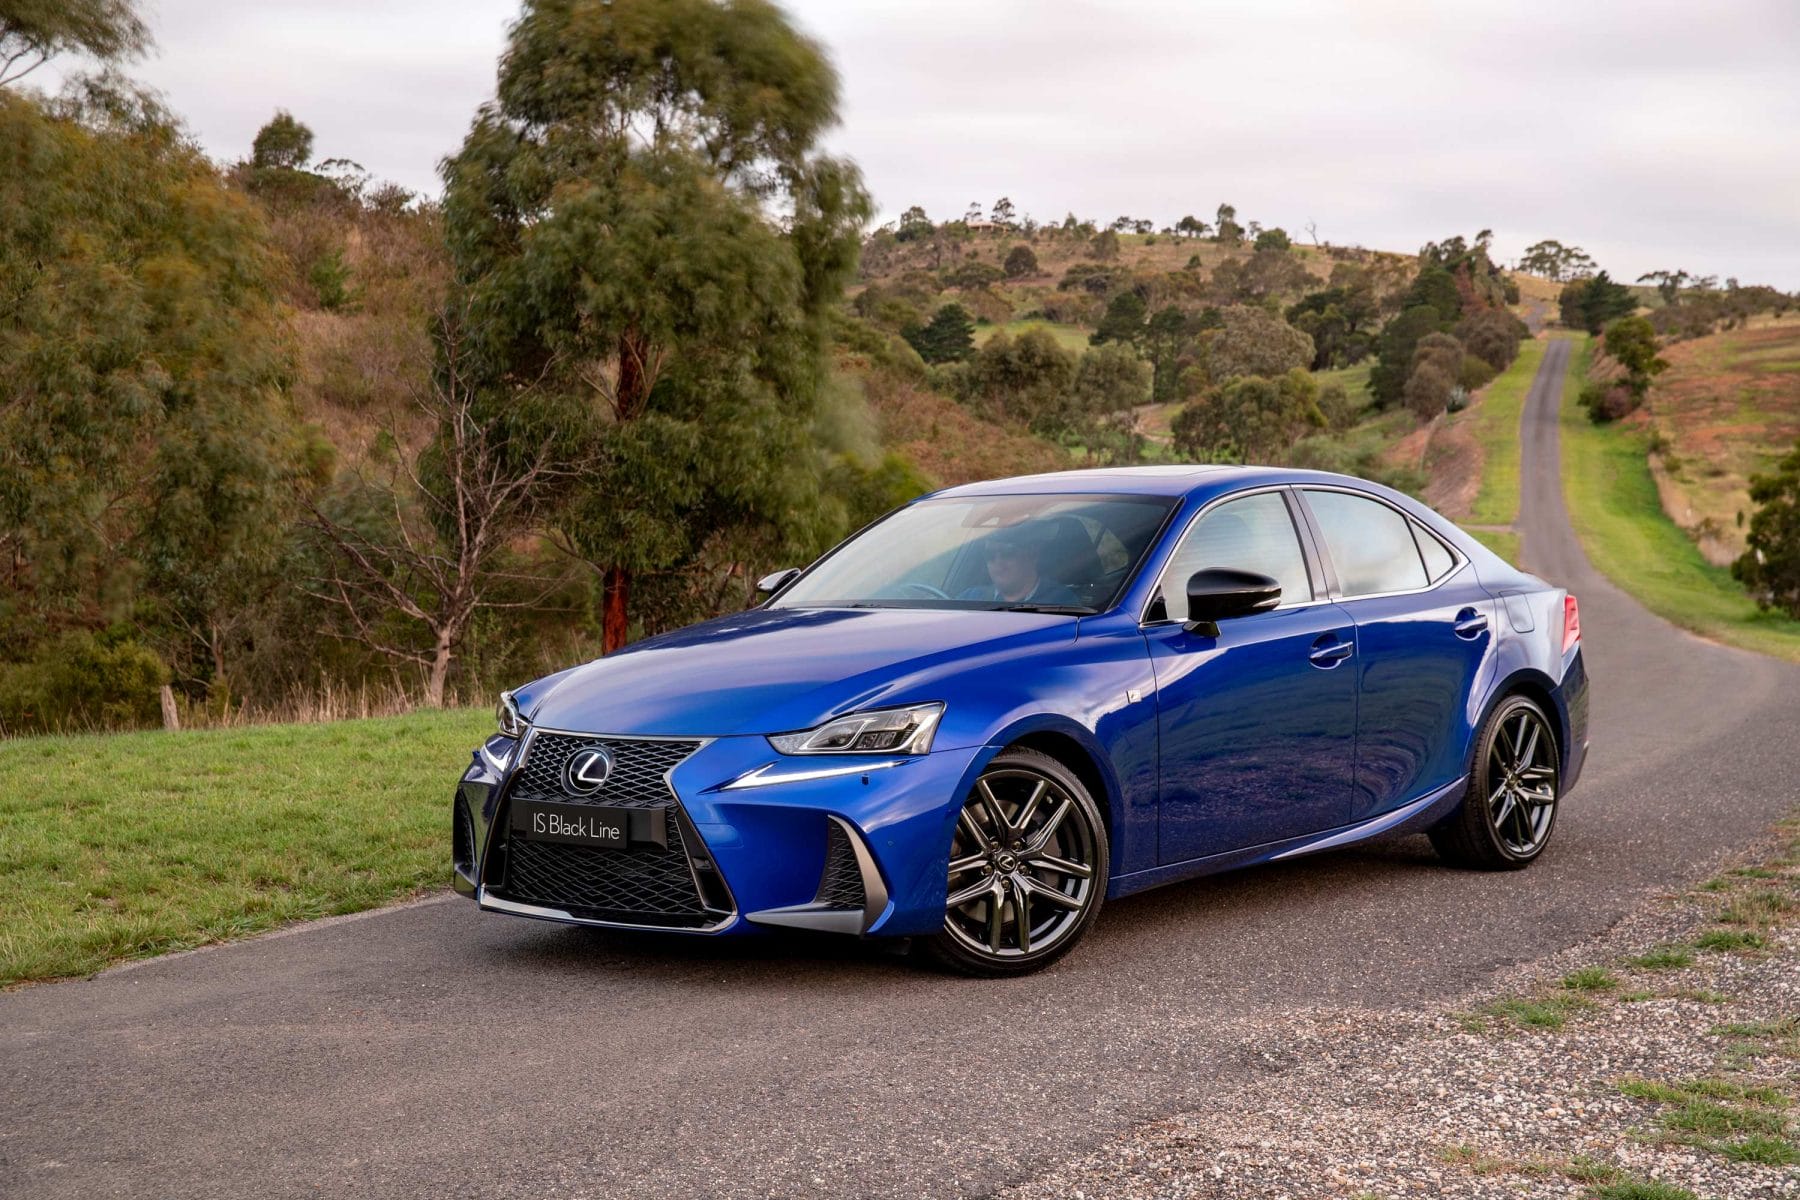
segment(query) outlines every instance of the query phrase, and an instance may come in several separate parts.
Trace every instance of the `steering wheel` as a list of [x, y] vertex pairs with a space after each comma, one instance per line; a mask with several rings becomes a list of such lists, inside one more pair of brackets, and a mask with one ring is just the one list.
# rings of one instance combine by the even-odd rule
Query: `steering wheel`
[[901, 590], [912, 589], [931, 598], [946, 600], [950, 599], [947, 593], [932, 585], [917, 581], [907, 581], [897, 585]]

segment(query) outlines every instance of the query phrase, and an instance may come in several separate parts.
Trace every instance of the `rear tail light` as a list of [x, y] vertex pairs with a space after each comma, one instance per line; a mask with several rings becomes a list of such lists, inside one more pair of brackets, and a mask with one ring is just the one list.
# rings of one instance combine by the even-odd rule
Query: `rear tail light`
[[1564, 604], [1564, 630], [1562, 651], [1565, 654], [1580, 641], [1581, 635], [1578, 600], [1573, 594], [1566, 594]]

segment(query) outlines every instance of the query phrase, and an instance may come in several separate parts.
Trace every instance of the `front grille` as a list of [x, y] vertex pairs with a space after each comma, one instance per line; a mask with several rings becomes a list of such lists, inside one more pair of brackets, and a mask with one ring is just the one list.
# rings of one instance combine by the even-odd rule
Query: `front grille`
[[513, 840], [505, 893], [511, 899], [577, 911], [577, 915], [628, 923], [691, 926], [710, 924], [718, 914], [709, 916], [697, 891], [675, 823], [669, 827], [670, 849], [638, 848], [626, 850], [594, 849], [571, 845]]
[[[599, 849], [560, 843], [535, 842], [509, 836], [497, 894], [519, 902], [559, 908], [588, 919], [689, 928], [714, 924], [729, 910], [707, 902], [698, 888], [689, 850], [690, 829], [665, 775], [702, 744], [695, 740], [650, 740], [536, 733], [511, 786], [510, 797], [633, 808], [671, 810], [665, 824], [667, 848], [639, 845], [626, 849]], [[565, 762], [578, 748], [605, 745], [615, 763], [604, 785], [593, 795], [577, 796], [566, 791], [561, 778]], [[708, 870], [704, 847], [695, 847]]]
[[[644, 808], [676, 808], [677, 802], [664, 776], [699, 747], [700, 742], [689, 740], [639, 740], [560, 734], [536, 734], [532, 739], [525, 759], [512, 786], [514, 796], [601, 805]], [[614, 765], [604, 785], [593, 795], [578, 796], [567, 793], [562, 784], [562, 771], [567, 758], [580, 748], [601, 744], [613, 755]]]
[[860, 870], [847, 833], [835, 820], [827, 820], [828, 838], [825, 864], [814, 903], [832, 908], [860, 910], [865, 907], [866, 899]]

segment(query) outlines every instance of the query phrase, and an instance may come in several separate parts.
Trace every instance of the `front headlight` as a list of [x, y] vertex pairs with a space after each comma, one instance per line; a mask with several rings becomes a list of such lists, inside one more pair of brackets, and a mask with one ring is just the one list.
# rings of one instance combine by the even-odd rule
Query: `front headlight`
[[521, 715], [513, 694], [509, 691], [504, 691], [500, 694], [496, 709], [496, 719], [499, 731], [502, 735], [517, 738], [523, 735], [527, 724]]
[[791, 755], [834, 754], [924, 754], [930, 751], [934, 734], [944, 710], [943, 703], [935, 702], [900, 708], [864, 711], [835, 719], [811, 730], [770, 736], [768, 740], [779, 753]]

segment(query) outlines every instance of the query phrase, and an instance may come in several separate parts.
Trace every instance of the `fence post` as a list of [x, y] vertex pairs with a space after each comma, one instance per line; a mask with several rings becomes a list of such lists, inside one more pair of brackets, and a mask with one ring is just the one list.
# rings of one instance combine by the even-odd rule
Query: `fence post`
[[160, 701], [163, 726], [166, 731], [178, 731], [180, 727], [179, 715], [171, 685], [163, 684], [160, 690]]

